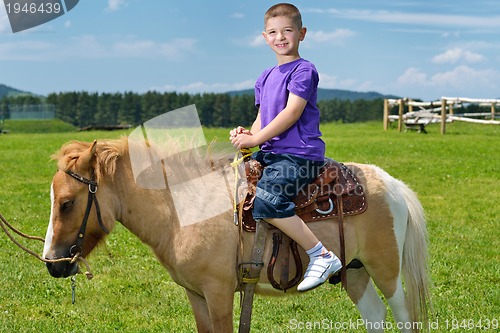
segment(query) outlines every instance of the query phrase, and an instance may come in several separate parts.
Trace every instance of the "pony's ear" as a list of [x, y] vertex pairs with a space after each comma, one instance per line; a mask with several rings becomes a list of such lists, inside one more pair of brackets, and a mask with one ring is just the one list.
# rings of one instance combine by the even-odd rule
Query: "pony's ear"
[[84, 170], [88, 170], [94, 167], [94, 164], [96, 160], [96, 154], [97, 142], [98, 141], [94, 140], [90, 147], [81, 153], [81, 154], [78, 159], [77, 163], [78, 167]]

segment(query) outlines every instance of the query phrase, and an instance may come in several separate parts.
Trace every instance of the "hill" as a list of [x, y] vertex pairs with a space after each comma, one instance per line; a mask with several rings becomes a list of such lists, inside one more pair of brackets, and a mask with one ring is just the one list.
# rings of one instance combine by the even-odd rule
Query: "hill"
[[[375, 92], [359, 92], [346, 90], [336, 89], [326, 89], [318, 88], [318, 101], [335, 99], [355, 101], [356, 100], [369, 100], [391, 98], [397, 99], [399, 97], [392, 95], [385, 95]], [[251, 89], [245, 89], [247, 90], [233, 91], [227, 92], [230, 96], [253, 95], [255, 90]]]
[[329, 100], [333, 99], [352, 100], [350, 101], [359, 100], [366, 100], [383, 99], [387, 98], [392, 99], [398, 99], [399, 97], [392, 95], [384, 95], [377, 92], [359, 92], [346, 90], [336, 89], [326, 89], [318, 88], [318, 100]]
[[[335, 99], [355, 101], [356, 100], [369, 100], [389, 98], [396, 99], [401, 98], [394, 95], [384, 95], [377, 92], [359, 92], [346, 90], [336, 89], [326, 89], [318, 88], [318, 101]], [[25, 95], [29, 95], [38, 96], [32, 93], [13, 88], [4, 84], [0, 84], [0, 99], [7, 96]], [[226, 93], [231, 96], [254, 95], [254, 89], [245, 89], [247, 90], [231, 91]]]
[[14, 96], [19, 95], [35, 95], [35, 94], [17, 89], [15, 88], [13, 88], [4, 84], [0, 84], [0, 99], [4, 97]]

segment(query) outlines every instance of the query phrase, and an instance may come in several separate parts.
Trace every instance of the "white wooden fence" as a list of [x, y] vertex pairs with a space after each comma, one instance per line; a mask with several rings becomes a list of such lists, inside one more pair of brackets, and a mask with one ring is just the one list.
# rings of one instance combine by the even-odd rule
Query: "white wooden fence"
[[[420, 102], [405, 98], [403, 99], [385, 99], [384, 104], [384, 130], [388, 130], [390, 122], [398, 121], [398, 131], [402, 131], [404, 123], [407, 128], [415, 128], [421, 131], [425, 132], [425, 126], [431, 123], [441, 123], [441, 133], [445, 135], [446, 129], [446, 122], [461, 121], [485, 124], [489, 124], [500, 125], [500, 121], [496, 119], [496, 106], [500, 104], [500, 99], [478, 99], [458, 97], [442, 97], [442, 100], [427, 102]], [[477, 104], [480, 106], [490, 106], [490, 112], [456, 114], [455, 110], [462, 108], [466, 104]], [[398, 107], [398, 115], [390, 115], [390, 111], [395, 107]], [[477, 119], [474, 117], [487, 118], [491, 119]]]

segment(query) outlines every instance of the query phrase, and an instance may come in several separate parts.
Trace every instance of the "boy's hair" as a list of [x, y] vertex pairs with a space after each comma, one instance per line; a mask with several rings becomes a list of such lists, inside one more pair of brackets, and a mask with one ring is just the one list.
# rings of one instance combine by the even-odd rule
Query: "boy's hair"
[[301, 14], [297, 7], [291, 4], [287, 3], [280, 3], [275, 5], [274, 5], [267, 10], [264, 16], [264, 26], [266, 26], [268, 19], [276, 17], [283, 16], [292, 19], [295, 24], [297, 25], [298, 29], [302, 29], [302, 23]]

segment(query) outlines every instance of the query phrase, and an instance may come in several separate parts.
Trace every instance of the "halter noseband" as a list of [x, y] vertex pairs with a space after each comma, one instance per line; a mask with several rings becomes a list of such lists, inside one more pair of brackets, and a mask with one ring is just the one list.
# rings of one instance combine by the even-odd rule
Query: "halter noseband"
[[70, 176], [78, 181], [87, 185], [89, 189], [88, 196], [88, 200], [86, 209], [84, 217], [74, 245], [70, 249], [70, 255], [74, 256], [78, 253], [82, 254], [82, 249], [84, 237], [90, 212], [92, 207], [92, 203], [95, 203], [96, 208], [96, 212], [99, 225], [106, 234], [110, 234], [108, 230], [104, 225], [102, 221], [101, 214], [99, 206], [96, 195], [97, 190], [98, 186], [96, 180], [95, 182], [93, 174], [92, 179], [88, 179], [75, 173], [68, 169], [63, 171]]

